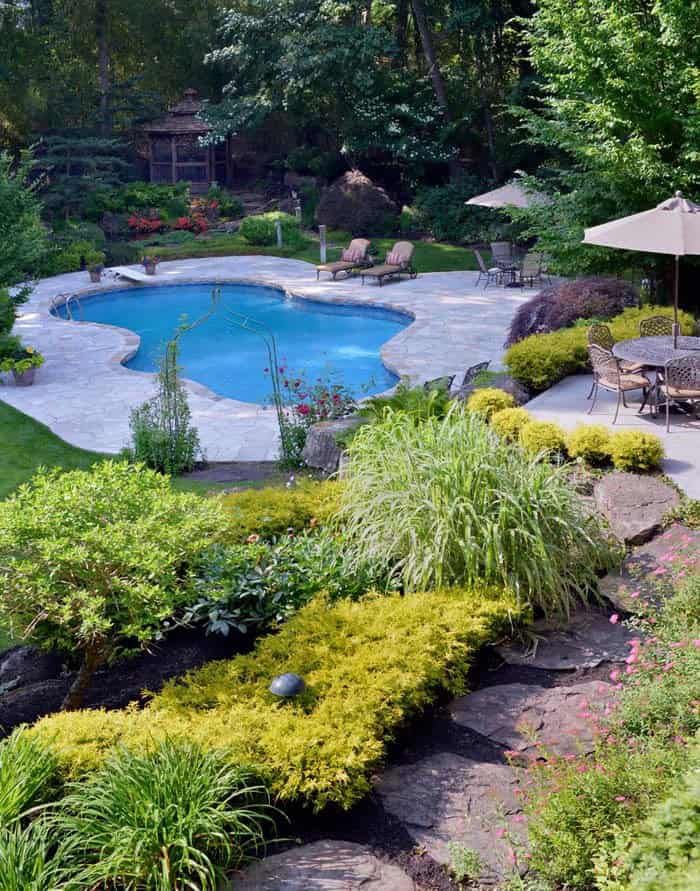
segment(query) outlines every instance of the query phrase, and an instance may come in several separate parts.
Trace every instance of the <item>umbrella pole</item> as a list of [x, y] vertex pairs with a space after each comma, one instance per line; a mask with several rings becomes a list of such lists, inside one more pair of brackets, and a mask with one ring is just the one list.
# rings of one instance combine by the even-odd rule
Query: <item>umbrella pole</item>
[[673, 327], [674, 349], [677, 348], [677, 342], [680, 331], [680, 327], [678, 321], [679, 293], [679, 255], [675, 255], [674, 297], [674, 323]]

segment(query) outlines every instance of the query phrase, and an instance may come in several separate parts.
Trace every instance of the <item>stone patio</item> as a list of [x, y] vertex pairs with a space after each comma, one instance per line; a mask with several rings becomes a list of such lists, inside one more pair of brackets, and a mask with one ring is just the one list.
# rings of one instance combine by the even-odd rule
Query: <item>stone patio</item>
[[[279, 286], [290, 295], [330, 303], [353, 303], [399, 310], [414, 318], [413, 323], [386, 343], [380, 352], [385, 365], [398, 374], [418, 381], [462, 371], [471, 364], [488, 360], [498, 368], [510, 319], [522, 302], [532, 296], [533, 290], [476, 287], [476, 272], [428, 273], [413, 280], [396, 281], [381, 287], [370, 283], [362, 286], [358, 280], [317, 282], [314, 267], [306, 262], [258, 256], [196, 259], [160, 263], [152, 285], [194, 282], [248, 282]], [[115, 454], [129, 441], [129, 411], [152, 395], [154, 375], [125, 368], [122, 363], [138, 349], [139, 337], [123, 329], [86, 322], [69, 322], [50, 315], [52, 300], [59, 294], [75, 294], [83, 298], [109, 289], [138, 288], [108, 274], [98, 286], [90, 283], [86, 271], [58, 276], [39, 282], [16, 324], [16, 332], [47, 356], [32, 388], [18, 388], [10, 382], [0, 388], [0, 398], [50, 427], [57, 435], [75, 446]], [[187, 382], [192, 412], [207, 457], [213, 461], [275, 459], [278, 451], [276, 421], [271, 408], [224, 398], [194, 382]]]
[[639, 399], [633, 394], [628, 397], [630, 407], [621, 409], [617, 423], [613, 426], [616, 395], [601, 389], [593, 413], [587, 414], [590, 403], [586, 397], [591, 388], [592, 375], [576, 375], [568, 377], [532, 400], [526, 406], [528, 411], [537, 418], [558, 423], [567, 429], [572, 429], [581, 423], [602, 424], [613, 430], [638, 430], [652, 433], [660, 437], [663, 442], [666, 454], [662, 469], [688, 495], [694, 498], [700, 498], [700, 420], [693, 420], [679, 413], [672, 414], [670, 433], [666, 433], [665, 420], [662, 414], [654, 418], [646, 408], [643, 415], [638, 415]]

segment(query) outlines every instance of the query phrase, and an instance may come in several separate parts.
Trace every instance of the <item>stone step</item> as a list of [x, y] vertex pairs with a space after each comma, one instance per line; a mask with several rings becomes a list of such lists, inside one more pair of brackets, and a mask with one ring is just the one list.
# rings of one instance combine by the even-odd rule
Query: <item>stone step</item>
[[681, 501], [677, 491], [659, 478], [647, 475], [643, 476], [624, 472], [614, 472], [606, 475], [594, 485], [594, 496], [597, 508], [609, 523], [612, 532], [622, 543], [634, 545], [642, 544], [648, 541], [661, 530], [665, 515]]
[[254, 864], [238, 875], [227, 888], [237, 891], [416, 891], [414, 881], [399, 867], [379, 860], [368, 848], [358, 844], [343, 841], [321, 840], [274, 855]]

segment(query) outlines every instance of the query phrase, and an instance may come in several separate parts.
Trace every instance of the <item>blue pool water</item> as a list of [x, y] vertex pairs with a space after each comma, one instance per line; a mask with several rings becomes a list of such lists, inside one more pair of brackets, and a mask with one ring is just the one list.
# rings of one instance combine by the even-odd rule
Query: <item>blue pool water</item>
[[[281, 362], [292, 373], [304, 372], [308, 381], [330, 376], [344, 384], [357, 396], [381, 392], [396, 383], [396, 377], [383, 366], [379, 353], [381, 345], [411, 322], [405, 315], [373, 308], [327, 305], [309, 301], [289, 300], [279, 289], [243, 284], [220, 285], [221, 299], [215, 314], [199, 327], [185, 334], [180, 341], [180, 360], [185, 376], [206, 386], [221, 395], [245, 401], [263, 403], [270, 397], [270, 378], [263, 372], [269, 363], [264, 343], [255, 334], [235, 328], [225, 318], [226, 308], [264, 323], [274, 333]], [[213, 284], [191, 284], [137, 288], [109, 292], [83, 299], [81, 317], [72, 303], [73, 315], [84, 320], [114, 325], [129, 329], [141, 337], [140, 350], [126, 365], [136, 370], [155, 371], [160, 348], [171, 336], [184, 315], [193, 322], [210, 309]], [[66, 318], [65, 308], [59, 308], [59, 314]]]

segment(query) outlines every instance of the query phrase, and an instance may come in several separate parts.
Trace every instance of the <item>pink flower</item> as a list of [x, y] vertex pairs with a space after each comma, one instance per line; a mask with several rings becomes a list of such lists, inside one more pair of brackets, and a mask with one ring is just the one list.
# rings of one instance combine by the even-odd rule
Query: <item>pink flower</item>
[[504, 837], [506, 834], [506, 830], [502, 827], [498, 827], [495, 831], [495, 833], [496, 837], [500, 839]]
[[700, 639], [694, 639], [692, 642], [694, 647], [699, 648], [700, 648]]
[[612, 624], [617, 624], [619, 621], [619, 616], [616, 612], [609, 617], [609, 622]]
[[635, 599], [639, 597], [640, 595], [640, 591], [635, 591], [630, 593], [630, 598]]
[[619, 680], [620, 676], [620, 672], [618, 669], [614, 669], [610, 674], [609, 676], [611, 681], [616, 682]]
[[308, 405], [304, 404], [301, 404], [296, 407], [296, 410], [300, 415], [305, 416], [310, 413], [310, 409]]
[[619, 802], [623, 802], [626, 801], [626, 797], [621, 795], [615, 797], [615, 801]]

